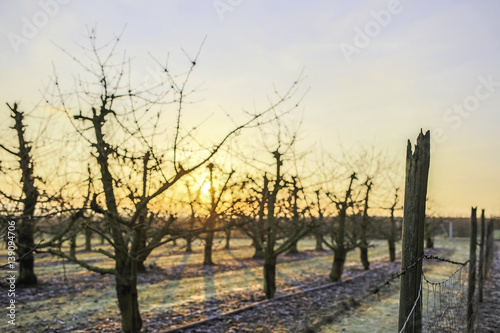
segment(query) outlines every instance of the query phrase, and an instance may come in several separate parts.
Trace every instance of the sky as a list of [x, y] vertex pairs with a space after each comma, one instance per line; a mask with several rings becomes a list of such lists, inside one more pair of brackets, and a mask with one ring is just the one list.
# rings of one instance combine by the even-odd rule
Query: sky
[[[57, 46], [76, 53], [86, 43], [89, 29], [96, 28], [97, 36], [106, 39], [123, 31], [121, 46], [134, 59], [136, 68], [148, 78], [148, 53], [163, 60], [169, 53], [173, 55], [195, 54], [205, 38], [195, 77], [204, 84], [199, 96], [203, 110], [225, 110], [231, 113], [261, 103], [275, 86], [285, 88], [303, 73], [302, 85], [307, 92], [298, 114], [291, 115], [302, 120], [302, 132], [307, 144], [335, 152], [341, 144], [347, 147], [357, 144], [375, 145], [404, 161], [408, 139], [414, 142], [421, 129], [431, 131], [431, 160], [429, 192], [436, 210], [442, 215], [468, 216], [471, 206], [485, 207], [487, 216], [500, 215], [500, 150], [497, 146], [500, 141], [500, 37], [499, 2], [493, 0], [475, 1], [445, 0], [358, 1], [324, 0], [313, 1], [229, 0], [175, 0], [165, 1], [111, 0], [107, 1], [87, 0], [5, 0], [0, 2], [0, 103], [18, 101], [28, 110], [40, 100], [40, 90], [47, 86], [54, 66], [63, 73], [71, 73], [76, 69]], [[0, 123], [8, 122], [8, 108], [0, 105]]]

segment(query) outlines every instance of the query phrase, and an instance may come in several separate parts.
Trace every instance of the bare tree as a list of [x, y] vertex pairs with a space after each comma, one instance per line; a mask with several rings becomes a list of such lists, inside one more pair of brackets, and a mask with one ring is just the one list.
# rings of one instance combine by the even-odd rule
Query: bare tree
[[266, 233], [265, 228], [265, 211], [269, 193], [269, 180], [266, 174], [264, 174], [261, 187], [258, 181], [248, 175], [249, 189], [250, 193], [246, 197], [245, 202], [248, 210], [252, 212], [242, 212], [241, 216], [244, 216], [248, 222], [240, 226], [240, 229], [244, 231], [252, 240], [252, 246], [256, 249], [252, 258], [254, 259], [264, 259], [264, 249], [263, 245], [265, 242]]
[[324, 251], [323, 244], [323, 238], [322, 236], [326, 230], [326, 223], [324, 215], [325, 211], [322, 207], [321, 199], [320, 190], [315, 190], [316, 201], [314, 205], [317, 211], [317, 217], [311, 214], [311, 219], [315, 219], [314, 227], [312, 232], [315, 238], [316, 243], [315, 250], [318, 251]]
[[214, 182], [214, 177], [213, 173], [214, 169], [214, 163], [209, 163], [207, 167], [209, 169], [210, 195], [210, 205], [209, 214], [205, 222], [205, 228], [208, 230], [206, 234], [205, 241], [204, 258], [203, 265], [208, 266], [214, 265], [212, 257], [212, 252], [215, 229], [217, 221], [222, 214], [225, 207], [221, 207], [223, 202], [223, 196], [230, 187], [229, 183], [234, 173], [234, 170], [229, 173], [224, 183], [219, 192], [216, 195], [216, 188]]
[[[104, 217], [105, 228], [91, 230], [102, 236], [114, 248], [114, 253], [100, 251], [115, 262], [114, 268], [98, 268], [53, 249], [51, 252], [99, 273], [114, 275], [123, 331], [127, 333], [140, 331], [142, 324], [138, 301], [137, 278], [139, 260], [157, 247], [186, 234], [173, 234], [171, 229], [173, 217], [160, 221], [155, 218], [150, 223], [152, 202], [161, 201], [163, 194], [185, 177], [204, 165], [218, 153], [231, 136], [245, 128], [259, 125], [265, 121], [265, 116], [273, 112], [277, 105], [284, 104], [294, 96], [298, 82], [294, 82], [291, 87], [266, 109], [260, 112], [248, 113], [249, 118], [228, 131], [213, 145], [200, 144], [195, 138], [195, 129], [186, 130], [181, 121], [187, 97], [193, 91], [188, 85], [192, 73], [198, 62], [198, 54], [193, 58], [189, 58], [190, 66], [186, 74], [178, 76], [172, 73], [167, 65], [162, 69], [167, 79], [152, 90], [132, 85], [128, 70], [131, 64], [125, 57], [116, 62], [119, 35], [103, 47], [97, 45], [94, 31], [90, 35], [90, 63], [85, 63], [72, 56], [85, 72], [88, 81], [82, 76], [77, 78], [76, 89], [66, 94], [62, 92], [62, 84], [56, 74], [55, 79], [55, 97], [60, 102], [58, 108], [66, 112], [75, 129], [91, 147], [95, 165], [99, 172], [100, 184], [96, 184], [96, 192], [91, 203], [92, 210]], [[166, 122], [162, 118], [168, 105], [175, 105], [175, 118], [169, 150], [161, 149], [155, 141], [161, 133], [157, 126]], [[141, 158], [143, 162], [142, 172], [136, 173]], [[71, 100], [79, 102], [73, 107], [68, 104]], [[191, 232], [206, 232], [207, 228], [202, 228]], [[192, 154], [193, 149], [199, 153]], [[109, 230], [108, 234], [101, 230]]]
[[[12, 176], [20, 173], [20, 184], [16, 184], [11, 189], [5, 188], [0, 190], [0, 196], [4, 197], [9, 203], [3, 206], [3, 215], [9, 220], [16, 221], [16, 252], [18, 256], [19, 270], [16, 281], [17, 284], [27, 286], [36, 285], [38, 281], [35, 271], [35, 253], [40, 251], [44, 248], [56, 244], [60, 244], [68, 239], [72, 239], [76, 235], [78, 222], [83, 216], [84, 208], [88, 201], [89, 185], [87, 191], [87, 196], [80, 208], [74, 207], [78, 200], [67, 195], [67, 200], [63, 199], [63, 193], [67, 183], [57, 180], [51, 179], [55, 185], [49, 186], [52, 182], [35, 173], [35, 160], [40, 161], [34, 157], [33, 148], [37, 142], [41, 142], [41, 133], [44, 133], [49, 123], [44, 121], [43, 129], [33, 141], [29, 141], [26, 134], [25, 113], [19, 110], [18, 102], [11, 105], [7, 103], [15, 126], [11, 127], [16, 131], [17, 144], [14, 149], [0, 143], [0, 148], [13, 157], [19, 167], [0, 166], [0, 173], [5, 177], [9, 172]], [[43, 233], [41, 229], [36, 223], [40, 221], [56, 221], [56, 231], [51, 234], [48, 240], [41, 239], [35, 244], [35, 237], [40, 237]], [[16, 193], [15, 186], [20, 185], [20, 194]], [[75, 250], [72, 245], [70, 255], [74, 255]], [[90, 176], [85, 182], [90, 185]], [[52, 163], [56, 161], [57, 157], [53, 158]]]
[[400, 163], [399, 159], [386, 157], [384, 163], [383, 172], [380, 173], [381, 178], [378, 182], [382, 185], [378, 187], [385, 193], [385, 198], [379, 198], [379, 204], [377, 208], [383, 211], [388, 211], [389, 215], [389, 228], [381, 227], [379, 229], [380, 233], [387, 239], [389, 252], [390, 261], [392, 262], [396, 260], [396, 242], [401, 239], [401, 222], [402, 218], [396, 216], [396, 211], [403, 211], [403, 206], [400, 202], [400, 189], [403, 184], [402, 182], [404, 179], [402, 172], [404, 169]]
[[14, 121], [14, 128], [17, 134], [18, 142], [17, 152], [13, 149], [8, 148], [4, 145], [0, 145], [3, 150], [14, 156], [18, 161], [21, 172], [22, 192], [23, 194], [21, 198], [14, 198], [6, 193], [2, 193], [3, 196], [14, 202], [18, 202], [22, 204], [22, 214], [18, 221], [17, 226], [18, 242], [17, 253], [20, 259], [19, 266], [19, 273], [17, 277], [16, 283], [20, 285], [34, 285], [38, 282], [34, 269], [34, 260], [33, 251], [35, 247], [34, 237], [35, 210], [40, 193], [35, 183], [34, 165], [31, 152], [31, 144], [26, 140], [25, 136], [24, 113], [18, 110], [18, 103], [11, 105], [7, 104], [12, 114]]
[[334, 258], [331, 271], [329, 277], [331, 281], [340, 281], [342, 275], [346, 258], [348, 252], [356, 248], [358, 244], [348, 237], [346, 230], [346, 224], [347, 212], [349, 208], [353, 207], [354, 203], [352, 197], [352, 193], [354, 180], [357, 180], [356, 173], [351, 173], [349, 184], [344, 196], [341, 200], [333, 194], [327, 192], [327, 195], [335, 205], [338, 211], [337, 222], [337, 226], [333, 225], [331, 229], [331, 241], [327, 241], [324, 237], [323, 241], [334, 253]]
[[[189, 215], [185, 224], [188, 231], [190, 230], [194, 230], [196, 225], [198, 221], [198, 217], [196, 211], [195, 205], [196, 205], [199, 199], [201, 192], [201, 188], [198, 188], [194, 196], [193, 197], [191, 186], [188, 181], [186, 184], [186, 188], [188, 195], [188, 200], [187, 204], [189, 205]], [[187, 232], [184, 238], [186, 242], [186, 252], [191, 254], [192, 250], [192, 243], [197, 235], [194, 233]]]
[[359, 245], [360, 253], [360, 259], [363, 266], [366, 271], [370, 268], [370, 264], [368, 256], [368, 251], [369, 245], [368, 236], [370, 232], [371, 227], [370, 223], [370, 219], [368, 215], [369, 203], [370, 192], [374, 183], [368, 177], [364, 185], [366, 188], [365, 196], [363, 204], [363, 208], [362, 221], [360, 227]]
[[427, 208], [426, 212], [424, 228], [425, 246], [429, 249], [434, 248], [434, 238], [443, 227], [443, 218], [436, 214], [435, 209], [435, 203], [431, 198], [427, 198]]
[[[298, 185], [298, 181], [297, 176], [293, 176], [291, 184], [291, 191], [290, 195], [288, 199], [290, 202], [291, 217], [290, 221], [291, 226], [291, 230], [295, 230], [296, 228], [300, 228], [301, 225], [303, 225], [303, 221], [301, 221], [299, 209], [298, 205], [299, 193], [300, 189]], [[301, 239], [296, 239], [291, 245], [289, 251], [288, 249], [288, 254], [294, 255], [299, 253], [298, 246], [298, 241]]]
[[390, 227], [388, 232], [383, 232], [387, 239], [388, 243], [390, 262], [394, 262], [396, 258], [396, 242], [399, 238], [400, 233], [398, 227], [396, 223], [395, 210], [402, 210], [402, 207], [399, 207], [399, 197], [398, 193], [400, 188], [395, 188], [394, 200], [392, 205], [388, 209], [390, 213], [389, 222], [390, 220]]
[[264, 249], [264, 291], [268, 299], [273, 298], [276, 290], [276, 260], [278, 256], [286, 251], [301, 238], [305, 236], [310, 230], [310, 226], [305, 224], [297, 225], [292, 232], [288, 234], [285, 240], [276, 248], [276, 243], [279, 230], [278, 220], [276, 214], [276, 206], [279, 191], [284, 187], [281, 171], [282, 164], [282, 153], [276, 150], [273, 154], [275, 159], [276, 173], [272, 191], [270, 191], [267, 201], [267, 213], [265, 243], [261, 245]]

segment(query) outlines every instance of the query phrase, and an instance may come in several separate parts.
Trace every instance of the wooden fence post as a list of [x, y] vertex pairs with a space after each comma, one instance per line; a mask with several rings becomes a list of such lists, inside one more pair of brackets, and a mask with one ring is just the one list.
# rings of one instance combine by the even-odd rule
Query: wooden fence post
[[484, 275], [485, 278], [488, 278], [490, 271], [492, 265], [495, 245], [494, 242], [494, 221], [491, 219], [488, 223], [487, 229], [486, 244], [485, 256]]
[[468, 293], [468, 298], [467, 302], [468, 306], [467, 313], [467, 333], [474, 333], [474, 316], [475, 318], [474, 309], [474, 298], [476, 278], [476, 258], [477, 236], [477, 219], [476, 215], [477, 207], [475, 209], [474, 206], [471, 210], [471, 224], [470, 247], [469, 270]]
[[[422, 304], [420, 297], [422, 273], [422, 257], [424, 250], [424, 225], [428, 176], [430, 160], [430, 133], [428, 130], [425, 135], [421, 132], [418, 137], [413, 155], [411, 143], [409, 140], [407, 147], [405, 192], [404, 207], [404, 213], [402, 237], [402, 249], [401, 272], [405, 272], [401, 277], [399, 317], [399, 331], [405, 328], [404, 332], [419, 333], [422, 331]], [[414, 317], [408, 320], [410, 316]]]
[[483, 301], [483, 297], [484, 275], [484, 265], [485, 235], [485, 211], [486, 210], [482, 209], [481, 218], [481, 223], [480, 246], [479, 256], [478, 279], [478, 300], [481, 304]]

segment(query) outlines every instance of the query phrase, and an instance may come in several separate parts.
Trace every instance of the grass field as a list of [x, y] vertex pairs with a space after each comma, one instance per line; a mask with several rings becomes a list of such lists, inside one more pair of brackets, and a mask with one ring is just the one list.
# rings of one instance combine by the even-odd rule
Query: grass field
[[[52, 256], [42, 256], [36, 255], [36, 272], [41, 285], [36, 288], [29, 288], [30, 297], [21, 297], [22, 301], [18, 303], [18, 322], [22, 324], [32, 324], [49, 326], [53, 329], [77, 325], [86, 321], [118, 316], [113, 277], [91, 273], [77, 265]], [[218, 248], [214, 252], [214, 261], [219, 265], [235, 266], [235, 269], [209, 275], [209, 274], [172, 280], [167, 279], [139, 285], [139, 299], [142, 315], [148, 315], [174, 312], [180, 315], [188, 313], [193, 304], [202, 302], [224, 300], [232, 295], [244, 292], [262, 293], [262, 267], [256, 261], [253, 267], [245, 264], [253, 254], [249, 239], [232, 239], [232, 250], [223, 250], [222, 240], [216, 242]], [[277, 284], [280, 294], [285, 288], [307, 286], [308, 282], [328, 275], [331, 267], [332, 257], [331, 252], [325, 254], [278, 264], [277, 269]], [[146, 262], [146, 266], [154, 266], [160, 269], [174, 269], [182, 275], [184, 269], [195, 266], [203, 270], [200, 264], [203, 260], [202, 243], [196, 242], [193, 253], [185, 253], [182, 244], [176, 247], [165, 246], [155, 250]], [[113, 262], [99, 253], [85, 252], [78, 246], [77, 257], [100, 267], [112, 267]], [[370, 258], [374, 261], [387, 257], [387, 248], [384, 241], [376, 241], [374, 247], [370, 249]], [[68, 294], [53, 297], [44, 293], [44, 288], [55, 288], [62, 289], [68, 288]], [[314, 250], [314, 240], [306, 239], [299, 242], [299, 251]], [[358, 251], [349, 253], [347, 267], [358, 264]], [[88, 287], [89, 279], [95, 284], [95, 289]], [[94, 248], [110, 249], [95, 243]], [[4, 259], [6, 250], [1, 250], [0, 254]], [[3, 322], [2, 330], [9, 327]], [[77, 243], [83, 245], [83, 239], [79, 239]], [[19, 295], [25, 291], [20, 288]]]
[[[231, 308], [228, 304], [237, 294], [256, 294], [258, 299], [248, 299], [253, 301], [262, 299], [262, 266], [251, 258], [253, 252], [248, 239], [232, 239], [231, 250], [224, 250], [222, 240], [216, 241], [217, 247], [214, 253], [214, 260], [218, 267], [229, 267], [213, 274], [204, 274], [202, 244], [198, 241], [194, 246], [193, 253], [184, 253], [183, 244], [176, 246], [165, 246], [155, 250], [146, 262], [146, 266], [153, 267], [155, 272], [175, 272], [181, 279], [166, 278], [139, 281], [139, 305], [144, 318], [176, 316], [180, 318], [199, 313], [198, 319], [204, 319], [207, 311], [213, 313], [222, 313]], [[36, 270], [40, 283], [38, 288], [18, 289], [19, 296], [17, 322], [25, 327], [39, 327], [32, 332], [40, 332], [81, 326], [87, 322], [118, 317], [118, 311], [113, 278], [89, 272], [77, 265], [53, 256], [36, 256]], [[396, 288], [393, 294], [386, 298], [367, 300], [354, 312], [334, 324], [324, 327], [322, 332], [386, 332], [397, 327], [398, 296]], [[277, 275], [278, 296], [292, 289], [306, 288], [311, 282], [328, 276], [332, 261], [331, 251], [324, 254], [314, 253], [304, 258], [299, 257], [277, 264]], [[438, 238], [436, 246], [447, 250], [452, 260], [463, 261], [468, 255], [468, 240], [462, 239], [447, 240]], [[101, 267], [111, 267], [113, 262], [99, 253], [85, 252], [79, 246], [77, 257]], [[375, 241], [369, 251], [370, 260], [387, 262], [388, 252], [386, 241]], [[359, 266], [359, 251], [351, 251], [347, 259], [346, 267]], [[299, 251], [313, 251], [315, 245], [313, 239], [304, 239], [299, 244]], [[442, 267], [437, 270], [431, 267], [427, 272], [428, 277], [437, 279], [449, 273]], [[0, 325], [1, 331], [10, 331], [4, 320]], [[5, 250], [0, 250], [1, 259], [5, 260]], [[101, 248], [100, 244], [94, 243], [94, 249]], [[83, 245], [83, 240], [79, 240], [79, 244]]]

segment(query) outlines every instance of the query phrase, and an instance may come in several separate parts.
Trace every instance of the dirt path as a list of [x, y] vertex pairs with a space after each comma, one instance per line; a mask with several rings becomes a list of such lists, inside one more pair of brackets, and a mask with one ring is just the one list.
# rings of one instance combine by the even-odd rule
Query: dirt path
[[[338, 316], [358, 306], [358, 299], [370, 293], [385, 282], [388, 276], [398, 272], [400, 267], [400, 262], [390, 263], [373, 264], [373, 268], [369, 271], [360, 271], [357, 275], [346, 281], [330, 284], [325, 287], [313, 288], [309, 291], [302, 292], [278, 298], [268, 302], [264, 302], [250, 309], [232, 314], [184, 329], [173, 329], [167, 332], [211, 332], [215, 333], [222, 332], [232, 333], [241, 332], [316, 332], [317, 328], [333, 320]], [[154, 332], [151, 330], [145, 332]]]

